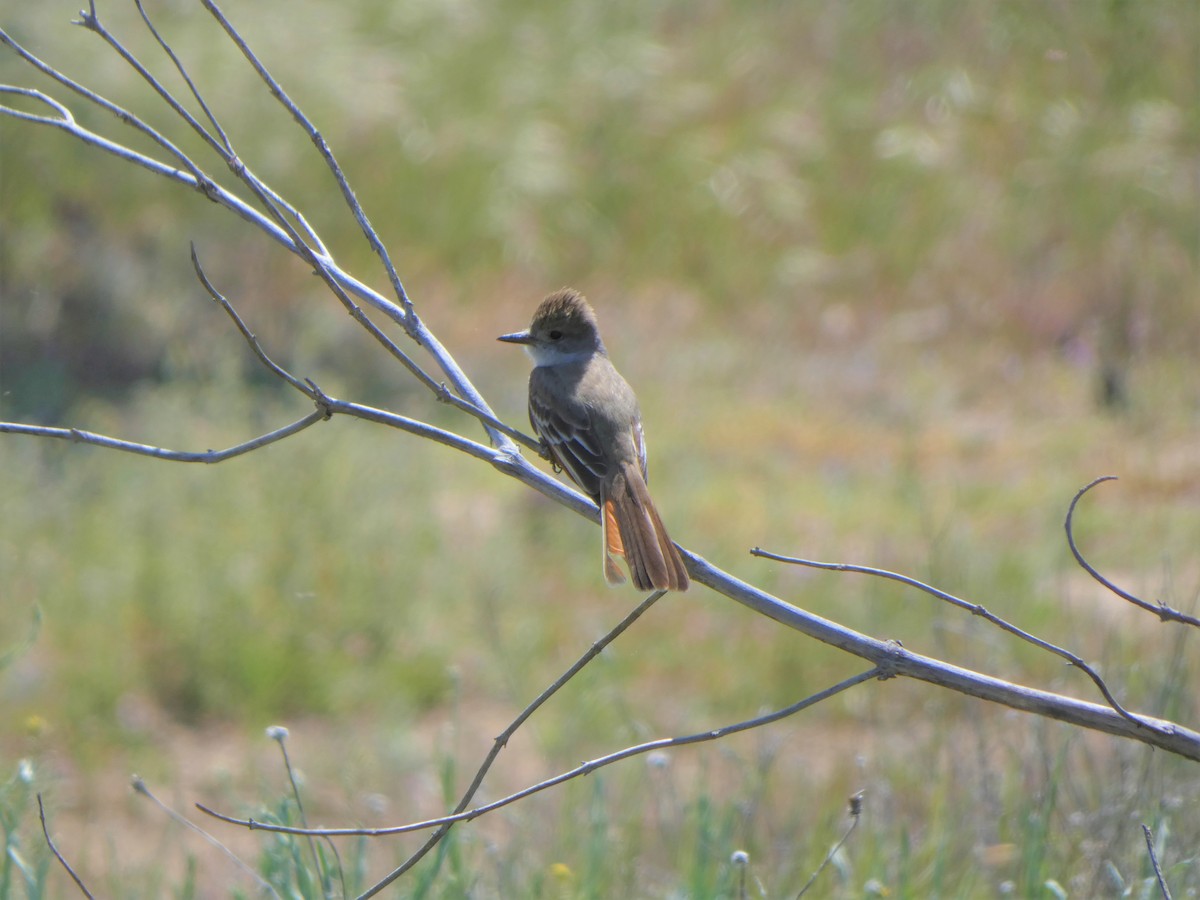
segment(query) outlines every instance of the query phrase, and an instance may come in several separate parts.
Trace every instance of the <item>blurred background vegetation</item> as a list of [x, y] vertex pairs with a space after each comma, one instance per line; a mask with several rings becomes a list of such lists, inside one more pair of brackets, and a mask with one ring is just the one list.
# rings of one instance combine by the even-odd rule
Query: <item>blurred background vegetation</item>
[[[1189, 0], [1065, 2], [599, 2], [229, 2], [226, 12], [333, 146], [424, 317], [506, 419], [523, 425], [526, 361], [493, 337], [523, 325], [543, 292], [570, 283], [592, 297], [614, 358], [643, 399], [656, 492], [674, 535], [688, 548], [816, 613], [976, 669], [1094, 699], [1087, 683], [1052, 659], [895, 585], [780, 568], [745, 556], [750, 547], [887, 567], [930, 580], [1096, 662], [1127, 705], [1196, 726], [1197, 642], [1132, 611], [1077, 572], [1060, 525], [1073, 491], [1100, 473], [1122, 476], [1084, 501], [1078, 534], [1091, 558], [1135, 593], [1195, 612], [1200, 581], [1200, 395], [1195, 362], [1200, 339], [1200, 6]], [[237, 461], [196, 469], [10, 435], [0, 441], [0, 649], [0, 780], [5, 840], [42, 864], [30, 786], [47, 792], [56, 828], [94, 882], [121, 896], [158, 896], [200, 861], [199, 895], [225, 896], [235, 873], [126, 792], [124, 774], [136, 769], [184, 806], [196, 798], [246, 811], [284, 792], [263, 726], [287, 721], [321, 819], [382, 825], [438, 813], [506, 722], [635, 602], [600, 583], [592, 526], [444, 450], [358, 423], [336, 422]], [[1195, 766], [909, 684], [875, 684], [764, 732], [607, 771], [466, 828], [417, 883], [442, 896], [714, 896], [734, 890], [729, 854], [742, 847], [770, 896], [795, 893], [841, 831], [847, 795], [867, 789], [865, 821], [819, 889], [834, 896], [1120, 895], [1150, 875], [1138, 823], [1155, 826], [1177, 897], [1200, 891], [1200, 783]], [[51, 131], [0, 117], [0, 419], [75, 426], [183, 450], [228, 446], [306, 411], [264, 374], [190, 274], [188, 240], [273, 356], [332, 393], [480, 434], [407, 382], [294, 260], [200, 198]], [[714, 727], [799, 698], [857, 670], [856, 663], [698, 590], [662, 603], [514, 741], [490, 787], [493, 797], [635, 740]], [[252, 167], [306, 212], [346, 268], [382, 289], [386, 284], [315, 153], [196, 3], [146, 4]], [[5, 6], [0, 25], [52, 64], [151, 121], [188, 149], [200, 149], [97, 37], [70, 25], [79, 0]], [[0, 82], [42, 87], [112, 138], [146, 145], [2, 51]], [[101, 3], [103, 20], [165, 79], [177, 85], [129, 3]], [[373, 874], [404, 855], [411, 841], [382, 841], [360, 852]], [[221, 831], [252, 860], [271, 846]]]

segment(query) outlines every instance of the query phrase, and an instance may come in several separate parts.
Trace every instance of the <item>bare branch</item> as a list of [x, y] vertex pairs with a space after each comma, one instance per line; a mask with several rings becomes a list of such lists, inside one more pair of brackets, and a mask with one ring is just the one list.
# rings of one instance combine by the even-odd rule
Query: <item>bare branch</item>
[[1033, 645], [1065, 659], [1069, 664], [1085, 673], [1093, 682], [1111, 707], [1121, 715], [1135, 724], [1153, 727], [1150, 722], [1125, 710], [1096, 671], [1075, 654], [1021, 629], [987, 610], [983, 605], [971, 603], [911, 577], [881, 569], [853, 564], [828, 563], [784, 556], [753, 547], [751, 555], [772, 560], [816, 569], [866, 574], [912, 586], [982, 618], [1003, 630]]
[[[500, 450], [510, 450], [509, 441], [514, 438], [528, 444], [527, 439], [507, 427], [495, 427], [496, 419], [490, 407], [453, 358], [419, 319], [387, 252], [367, 217], [334, 155], [321, 134], [285, 92], [230, 22], [212, 0], [201, 0], [250, 63], [271, 92], [289, 112], [311, 139], [333, 174], [346, 201], [368, 242], [383, 264], [394, 292], [402, 306], [374, 304], [404, 328], [411, 338], [434, 358], [455, 389], [471, 407], [461, 407], [476, 416], [488, 430], [490, 437]], [[364, 317], [349, 311], [403, 364], [442, 399], [446, 386], [435, 384], [393, 344], [383, 340], [382, 334]], [[324, 278], [327, 257], [310, 260]], [[303, 255], [303, 247], [298, 242], [295, 249]], [[339, 300], [348, 305], [348, 299], [339, 295]], [[330, 287], [338, 292], [333, 282]]]
[[[256, 830], [293, 834], [312, 834], [336, 836], [378, 836], [413, 832], [477, 818], [532, 795], [628, 758], [658, 750], [718, 740], [732, 734], [771, 724], [826, 700], [852, 687], [873, 679], [888, 677], [885, 668], [874, 667], [793, 704], [770, 713], [730, 725], [683, 736], [644, 742], [583, 763], [577, 767], [485, 805], [460, 813], [405, 825], [380, 828], [353, 828], [307, 829], [271, 824], [229, 816], [197, 803], [197, 809], [222, 821]], [[372, 896], [387, 884], [381, 883], [363, 894], [363, 898]]]
[[[52, 106], [61, 118], [35, 115], [0, 105], [0, 113], [25, 120], [60, 128], [88, 143], [161, 175], [198, 188], [213, 201], [227, 207], [309, 263], [356, 321], [440, 400], [474, 416], [482, 423], [499, 449], [513, 451], [512, 440], [536, 449], [536, 442], [497, 419], [480, 394], [435, 337], [413, 316], [408, 316], [412, 306], [384, 252], [386, 267], [405, 306], [403, 310], [339, 269], [303, 217], [250, 171], [226, 142], [220, 145], [100, 23], [92, 9], [84, 13], [81, 23], [101, 36], [172, 108], [202, 136], [265, 207], [269, 219], [214, 182], [181, 151], [136, 116], [65, 76], [22, 47], [0, 28], [0, 40], [38, 69], [152, 138], [187, 169], [188, 173], [115, 143], [78, 125], [65, 107], [36, 91], [0, 86], [0, 91], [31, 96]], [[362, 298], [403, 326], [418, 344], [426, 348], [452, 383], [459, 396], [450, 392], [444, 383], [437, 382], [390, 340], [351, 299], [349, 294]], [[146, 21], [156, 39], [173, 60], [211, 119], [220, 127], [168, 43]], [[252, 54], [252, 63], [289, 109], [299, 112]], [[244, 41], [214, 5], [210, 10], [245, 54], [249, 52]], [[382, 247], [351, 192], [355, 214], [378, 253]], [[328, 147], [321, 142], [322, 155], [348, 191], [348, 185]], [[291, 223], [293, 217], [318, 248], [312, 249]], [[300, 123], [312, 134], [317, 134], [306, 118]]]
[[[162, 38], [145, 11], [142, 0], [135, 0], [135, 4], [144, 23], [161, 48], [171, 60], [180, 76], [184, 79], [193, 97], [199, 105], [219, 138], [220, 147], [232, 154], [232, 146], [225, 131], [210, 109], [180, 60], [168, 43]], [[169, 93], [159, 92], [162, 97], [184, 118], [188, 118], [187, 114], [180, 109]], [[197, 123], [192, 127], [205, 138], [212, 140], [211, 135]], [[91, 17], [96, 18], [93, 5]]]
[[1164, 603], [1153, 604], [1141, 599], [1117, 586], [1098, 572], [1084, 557], [1077, 547], [1073, 532], [1073, 517], [1077, 504], [1084, 494], [1100, 483], [1117, 480], [1116, 476], [1100, 476], [1079, 490], [1071, 501], [1065, 521], [1065, 528], [1069, 547], [1079, 565], [1094, 579], [1111, 592], [1144, 610], [1156, 615], [1162, 621], [1173, 621], [1200, 628], [1200, 619], [1171, 608]]
[[[161, 84], [138, 59], [121, 44], [102, 24], [92, 1], [88, 10], [81, 10], [79, 19], [73, 22], [97, 35], [132, 68], [171, 108], [184, 121], [212, 148], [220, 152], [222, 148], [217, 139], [194, 118]], [[140, 2], [135, 2], [143, 19], [151, 33], [172, 59], [190, 87], [194, 87], [169, 48], [165, 47], [161, 38], [150, 23]], [[188, 159], [181, 151], [178, 156], [182, 161]]]
[[[155, 28], [140, 1], [134, 0], [146, 27], [173, 63], [220, 138], [214, 137], [149, 71], [101, 22], [93, 2], [76, 23], [96, 34], [133, 69], [186, 124], [259, 196], [264, 206], [297, 245], [312, 240], [322, 256], [328, 256], [327, 250], [315, 231], [298, 211], [246, 168], [237, 157], [226, 133], [205, 101], [177, 55]], [[302, 239], [278, 213], [276, 207], [282, 208], [299, 223], [306, 234]], [[182, 155], [181, 160], [192, 167], [193, 174], [201, 174], [188, 157]], [[137, 127], [143, 127], [137, 119]]]
[[93, 896], [79, 876], [65, 859], [56, 846], [48, 831], [41, 793], [37, 794], [38, 811], [44, 838], [51, 851], [57, 860], [73, 880], [81, 892], [88, 898], [92, 900]]

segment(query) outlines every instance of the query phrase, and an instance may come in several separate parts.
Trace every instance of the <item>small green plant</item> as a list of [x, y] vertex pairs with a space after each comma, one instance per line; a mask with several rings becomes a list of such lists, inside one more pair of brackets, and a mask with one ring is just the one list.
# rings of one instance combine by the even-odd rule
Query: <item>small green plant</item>
[[34, 783], [35, 775], [32, 763], [28, 760], [20, 760], [13, 775], [0, 785], [0, 832], [3, 838], [3, 857], [0, 861], [0, 898], [23, 896], [30, 900], [40, 900], [47, 895], [47, 880], [50, 863], [50, 854], [34, 824], [37, 818]]

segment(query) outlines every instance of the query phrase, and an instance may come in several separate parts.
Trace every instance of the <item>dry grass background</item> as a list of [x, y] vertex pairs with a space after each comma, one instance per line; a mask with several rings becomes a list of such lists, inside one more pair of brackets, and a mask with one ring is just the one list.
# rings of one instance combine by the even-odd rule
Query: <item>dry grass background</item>
[[[526, 362], [493, 338], [523, 324], [543, 291], [571, 282], [592, 296], [616, 363], [640, 391], [656, 495], [681, 543], [809, 610], [980, 670], [1089, 697], [1089, 686], [1057, 662], [898, 585], [788, 569], [747, 557], [750, 546], [897, 569], [963, 595], [1096, 663], [1130, 707], [1196, 724], [1196, 641], [1137, 614], [1080, 575], [1065, 547], [1060, 524], [1073, 491], [1100, 473], [1120, 475], [1082, 505], [1078, 533], [1090, 557], [1132, 591], [1195, 610], [1200, 519], [1197, 244], [1197, 8], [1188, 2], [824, 4], [505, 3], [230, 4], [228, 12], [332, 142], [425, 317], [507, 419], [523, 424]], [[44, 865], [30, 791], [45, 792], [55, 833], [95, 887], [112, 897], [251, 894], [246, 876], [126, 788], [134, 770], [180, 810], [196, 799], [255, 815], [284, 803], [286, 779], [264, 726], [286, 722], [313, 820], [384, 825], [440, 812], [507, 721], [636, 601], [596, 577], [593, 527], [462, 458], [358, 423], [335, 422], [249, 458], [196, 469], [10, 437], [0, 442], [0, 638], [19, 649], [39, 609], [37, 638], [0, 671], [1, 820], [9, 847]], [[1137, 823], [1154, 825], [1177, 897], [1200, 891], [1200, 785], [1193, 765], [914, 685], [873, 685], [763, 731], [610, 769], [470, 825], [400, 889], [409, 896], [731, 896], [737, 887], [729, 854], [742, 847], [770, 897], [794, 894], [842, 831], [848, 794], [866, 789], [864, 823], [815, 889], [819, 896], [1088, 896], [1147, 895], [1149, 870]], [[401, 380], [300, 268], [203, 204], [55, 136], [0, 119], [0, 418], [69, 424], [178, 448], [225, 447], [301, 412], [262, 375], [189, 274], [187, 239], [272, 352], [329, 391], [476, 432]], [[631, 742], [718, 726], [797, 699], [857, 670], [853, 662], [699, 590], [664, 601], [512, 741], [486, 790], [490, 798]], [[375, 272], [317, 161], [195, 7], [151, 9], [225, 116], [244, 156], [312, 213], [341, 259], [359, 274]], [[78, 77], [147, 112], [145, 91], [54, 3], [4, 10], [0, 25]], [[284, 877], [290, 846], [223, 828], [216, 832], [258, 870]], [[342, 848], [375, 877], [414, 845], [409, 838]], [[129, 7], [100, 10], [148, 56]], [[29, 84], [30, 74], [4, 53], [0, 81]], [[1102, 404], [1104, 377], [1122, 379], [1118, 403]], [[54, 871], [46, 895], [68, 893]]]

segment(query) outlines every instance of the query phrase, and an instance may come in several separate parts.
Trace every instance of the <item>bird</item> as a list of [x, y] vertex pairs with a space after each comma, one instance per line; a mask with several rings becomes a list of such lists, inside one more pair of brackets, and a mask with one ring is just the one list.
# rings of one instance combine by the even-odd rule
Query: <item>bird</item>
[[581, 292], [566, 287], [544, 297], [526, 330], [499, 336], [498, 340], [523, 346], [534, 364], [529, 381], [528, 415], [546, 456], [556, 468], [563, 470], [601, 508], [602, 570], [607, 584], [618, 585], [626, 580], [613, 557], [624, 557], [635, 586], [640, 590], [686, 591], [690, 581], [680, 552], [670, 538], [648, 488], [647, 455], [640, 408], [633, 390], [612, 364], [601, 337], [595, 312]]

